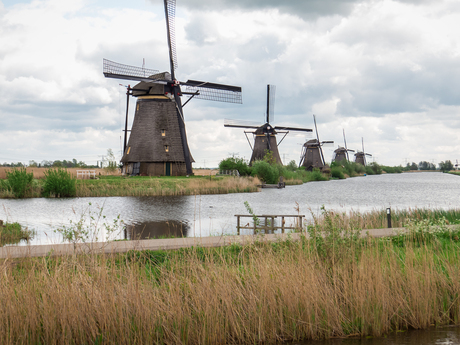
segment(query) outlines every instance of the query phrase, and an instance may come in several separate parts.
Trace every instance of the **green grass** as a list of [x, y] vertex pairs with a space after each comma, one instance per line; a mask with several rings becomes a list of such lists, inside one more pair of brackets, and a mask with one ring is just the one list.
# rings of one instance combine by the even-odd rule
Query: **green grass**
[[16, 244], [23, 240], [29, 240], [33, 237], [34, 233], [33, 231], [27, 229], [23, 229], [19, 223], [5, 223], [4, 225], [0, 225], [0, 246], [3, 246], [7, 244]]

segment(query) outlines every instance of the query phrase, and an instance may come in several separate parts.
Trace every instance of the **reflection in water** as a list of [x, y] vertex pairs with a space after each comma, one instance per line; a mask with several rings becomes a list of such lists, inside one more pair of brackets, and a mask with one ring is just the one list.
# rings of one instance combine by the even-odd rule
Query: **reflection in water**
[[447, 327], [433, 328], [425, 330], [412, 330], [404, 332], [392, 333], [380, 338], [357, 338], [333, 339], [322, 341], [310, 341], [291, 343], [289, 344], [302, 345], [432, 345], [436, 344], [443, 345], [455, 345], [460, 344], [460, 327], [456, 326], [445, 326]]
[[189, 225], [187, 223], [178, 221], [170, 220], [172, 221], [155, 221], [145, 222], [138, 224], [131, 225], [127, 225], [124, 234], [124, 239], [137, 240], [143, 239], [164, 238], [174, 238], [187, 237], [187, 233], [189, 229]]

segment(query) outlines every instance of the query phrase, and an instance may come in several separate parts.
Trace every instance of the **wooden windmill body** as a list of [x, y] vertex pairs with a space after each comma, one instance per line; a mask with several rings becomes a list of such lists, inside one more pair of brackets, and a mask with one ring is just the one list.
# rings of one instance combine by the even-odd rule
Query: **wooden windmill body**
[[[127, 104], [130, 95], [137, 98], [135, 114], [129, 140], [127, 142], [127, 135], [128, 109], [126, 114], [124, 152], [121, 161], [123, 165], [123, 173], [133, 175], [166, 176], [193, 175], [192, 164], [193, 160], [189, 148], [186, 135], [183, 107], [193, 98], [234, 103], [242, 103], [241, 87], [191, 80], [182, 83], [175, 78], [175, 71], [177, 63], [174, 32], [175, 0], [164, 0], [168, 43], [170, 68], [171, 72], [158, 73], [158, 71], [120, 64], [104, 59], [104, 76], [113, 78], [140, 81], [132, 88], [128, 87]], [[191, 96], [183, 105], [181, 99], [183, 95]], [[185, 92], [181, 90], [181, 84], [187, 87]]]
[[333, 144], [333, 141], [320, 141], [318, 132], [316, 124], [316, 119], [315, 115], [313, 115], [315, 127], [317, 138], [309, 140], [303, 145], [299, 166], [303, 166], [307, 171], [311, 171], [315, 168], [322, 170], [327, 167], [322, 149], [323, 144]]
[[[247, 125], [234, 123], [234, 120], [226, 120], [225, 127], [232, 127], [250, 129], [255, 129], [255, 131], [246, 131], [244, 132], [247, 138], [252, 151], [252, 153], [249, 165], [252, 165], [255, 161], [263, 159], [267, 153], [271, 153], [273, 159], [276, 163], [282, 165], [282, 161], [279, 153], [278, 146], [289, 132], [290, 130], [295, 131], [301, 131], [312, 132], [312, 129], [275, 126], [270, 125], [274, 118], [274, 103], [275, 85], [267, 85], [267, 106], [265, 124], [261, 125]], [[251, 145], [251, 142], [247, 136], [248, 133], [254, 135], [254, 146]], [[276, 137], [277, 134], [284, 134], [283, 138], [278, 143]]]
[[364, 165], [362, 166], [366, 166], [367, 165], [366, 156], [372, 156], [371, 154], [367, 153], [366, 154], [364, 150], [363, 137], [362, 139], [362, 151], [357, 151], [355, 154], [355, 162]]
[[356, 151], [347, 148], [347, 146], [344, 129], [343, 128], [344, 147], [339, 146], [336, 150], [334, 150], [332, 161], [338, 162], [343, 161], [349, 162], [349, 157], [348, 152], [354, 152]]

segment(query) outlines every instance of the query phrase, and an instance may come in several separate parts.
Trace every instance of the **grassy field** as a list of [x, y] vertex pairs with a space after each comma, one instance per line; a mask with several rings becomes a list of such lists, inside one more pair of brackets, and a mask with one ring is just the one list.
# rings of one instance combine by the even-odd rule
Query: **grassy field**
[[[249, 177], [238, 177], [227, 176], [223, 177], [209, 176], [173, 177], [142, 177], [104, 176], [102, 175], [95, 179], [76, 180], [76, 197], [83, 197], [131, 196], [158, 196], [181, 195], [212, 194], [220, 194], [244, 192], [256, 192], [259, 190], [257, 186], [260, 182], [257, 178]], [[34, 179], [30, 189], [26, 192], [25, 197], [41, 197], [44, 183], [44, 179]], [[14, 198], [13, 193], [7, 188], [0, 188], [0, 198]]]
[[137, 252], [111, 256], [89, 255], [0, 261], [0, 343], [5, 344], [27, 343], [130, 344], [142, 343], [157, 344], [252, 344], [352, 336], [382, 336], [387, 332], [410, 328], [426, 328], [431, 325], [460, 324], [460, 270], [459, 231], [449, 232], [442, 217], [437, 223], [411, 220], [408, 234], [388, 239], [357, 238], [353, 227], [341, 228], [332, 214], [324, 212], [324, 223], [318, 222], [309, 228], [311, 240], [264, 243], [263, 237], [253, 245], [216, 248], [196, 248], [173, 251]]

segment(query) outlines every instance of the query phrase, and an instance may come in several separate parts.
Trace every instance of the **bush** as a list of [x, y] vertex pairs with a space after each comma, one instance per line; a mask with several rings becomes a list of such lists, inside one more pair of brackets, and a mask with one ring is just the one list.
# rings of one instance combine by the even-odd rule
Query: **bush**
[[370, 163], [369, 165], [375, 174], [380, 174], [382, 173], [382, 169], [378, 163], [374, 162]]
[[274, 184], [278, 183], [279, 177], [279, 171], [277, 167], [275, 166], [271, 166], [268, 162], [264, 161], [255, 161], [252, 166], [252, 176], [256, 176], [263, 181], [268, 184]]
[[371, 166], [366, 166], [365, 169], [365, 173], [368, 175], [374, 175], [375, 173]]
[[30, 190], [33, 178], [33, 173], [27, 173], [26, 168], [21, 168], [17, 169], [13, 169], [11, 172], [6, 172], [8, 183], [9, 188], [11, 189], [13, 193], [16, 198], [23, 198], [28, 190]]
[[229, 158], [222, 160], [219, 164], [219, 170], [238, 170], [240, 176], [246, 176], [251, 175], [251, 169], [247, 164], [242, 158], [229, 157]]
[[328, 177], [322, 174], [319, 168], [314, 168], [311, 172], [307, 172], [310, 181], [327, 181], [328, 179]]
[[285, 168], [290, 171], [295, 172], [297, 169], [297, 165], [295, 161], [296, 160], [291, 160], [287, 166]]
[[345, 179], [345, 177], [343, 173], [343, 169], [340, 167], [336, 167], [338, 166], [331, 168], [331, 176], [332, 178]]
[[72, 177], [70, 173], [65, 169], [57, 168], [59, 169], [50, 169], [45, 172], [45, 180], [43, 194], [46, 197], [52, 196], [61, 197], [72, 197], [76, 196], [76, 179]]

